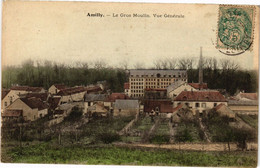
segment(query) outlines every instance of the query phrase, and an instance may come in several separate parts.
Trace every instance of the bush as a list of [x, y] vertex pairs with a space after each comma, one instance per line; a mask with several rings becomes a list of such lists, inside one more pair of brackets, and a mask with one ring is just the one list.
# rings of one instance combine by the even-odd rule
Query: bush
[[168, 135], [154, 135], [156, 136], [152, 136], [150, 139], [151, 144], [152, 143], [159, 144], [168, 143], [170, 139], [170, 136]]
[[76, 106], [72, 108], [70, 115], [65, 118], [65, 120], [70, 121], [74, 121], [78, 120], [82, 117], [83, 113], [82, 109], [80, 109], [80, 108]]
[[193, 140], [193, 139], [192, 135], [191, 135], [189, 130], [186, 128], [185, 128], [183, 132], [177, 132], [176, 137], [175, 135], [176, 141], [181, 142], [192, 142]]
[[112, 143], [112, 142], [121, 140], [121, 138], [117, 133], [111, 132], [104, 132], [106, 133], [102, 133], [98, 134], [97, 139], [101, 140], [103, 143], [107, 144]]

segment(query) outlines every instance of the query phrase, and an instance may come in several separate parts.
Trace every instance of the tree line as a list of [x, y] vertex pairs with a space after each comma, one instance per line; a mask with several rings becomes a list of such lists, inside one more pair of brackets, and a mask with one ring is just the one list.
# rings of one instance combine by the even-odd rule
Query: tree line
[[[111, 67], [103, 61], [97, 61], [93, 63], [85, 63], [79, 62], [72, 66], [71, 65], [59, 64], [54, 62], [48, 61], [41, 62], [37, 61], [27, 60], [20, 65], [22, 66], [8, 66], [3, 68], [2, 73], [2, 88], [9, 88], [13, 85], [17, 84], [22, 85], [48, 88], [53, 84], [58, 83], [62, 83], [68, 86], [77, 86], [94, 84], [99, 81], [106, 81], [109, 88], [114, 92], [123, 92], [124, 83], [128, 81], [128, 75], [126, 71], [128, 68], [128, 62], [121, 63], [121, 67]], [[252, 92], [256, 92], [258, 87], [257, 70], [242, 70], [239, 65], [227, 59], [217, 61], [215, 58], [205, 58], [203, 61], [203, 81], [208, 84], [209, 89], [223, 89], [230, 95], [232, 95], [239, 91]], [[188, 82], [198, 82], [198, 74], [199, 68], [196, 60], [189, 58], [184, 58], [180, 59], [162, 59], [154, 61], [153, 67], [149, 67], [149, 69], [186, 69], [188, 74]], [[136, 69], [145, 69], [140, 62], [133, 67]]]

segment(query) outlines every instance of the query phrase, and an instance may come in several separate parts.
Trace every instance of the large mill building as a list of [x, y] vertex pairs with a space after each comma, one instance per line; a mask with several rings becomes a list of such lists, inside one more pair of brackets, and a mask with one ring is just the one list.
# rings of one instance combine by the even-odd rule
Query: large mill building
[[187, 71], [185, 70], [149, 70], [145, 69], [147, 70], [130, 70], [129, 79], [129, 88], [128, 95], [131, 97], [137, 98], [145, 96], [144, 95], [144, 90], [147, 89], [166, 89], [167, 87], [175, 82], [179, 81], [183, 81], [187, 82], [188, 77], [187, 76]]

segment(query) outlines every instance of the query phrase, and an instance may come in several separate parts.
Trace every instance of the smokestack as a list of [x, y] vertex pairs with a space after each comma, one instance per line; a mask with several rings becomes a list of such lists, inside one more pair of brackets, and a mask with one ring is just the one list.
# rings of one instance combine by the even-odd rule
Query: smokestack
[[200, 89], [201, 89], [203, 82], [203, 70], [202, 65], [203, 67], [202, 63], [203, 65], [202, 54], [202, 47], [200, 47], [200, 53], [199, 68], [199, 81]]

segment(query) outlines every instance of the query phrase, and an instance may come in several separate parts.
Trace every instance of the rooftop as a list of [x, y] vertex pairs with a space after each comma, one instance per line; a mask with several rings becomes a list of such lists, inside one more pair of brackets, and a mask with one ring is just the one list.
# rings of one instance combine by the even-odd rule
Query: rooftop
[[68, 88], [63, 84], [53, 84], [56, 88], [60, 90], [63, 89]]
[[107, 97], [107, 95], [103, 94], [90, 94], [86, 93], [84, 96], [84, 101], [87, 102], [101, 101], [105, 101]]
[[45, 103], [41, 101], [41, 99], [33, 97], [29, 97], [31, 98], [20, 98], [21, 102], [22, 101], [32, 109], [38, 108], [36, 109], [40, 110], [47, 109], [48, 107], [49, 106]]
[[57, 95], [66, 96], [66, 95], [70, 95], [78, 93], [85, 92], [86, 91], [85, 87], [78, 86], [80, 87], [72, 87], [63, 89], [59, 91]]
[[249, 101], [237, 100], [228, 100], [228, 104], [229, 106], [233, 105], [240, 106], [258, 106], [258, 101], [256, 100]]
[[133, 76], [131, 75], [138, 77], [136, 76], [141, 77], [187, 77], [186, 74], [187, 71], [185, 70], [152, 70], [146, 69], [144, 70], [130, 70], [130, 76]]
[[175, 99], [175, 101], [197, 101], [214, 102], [225, 102], [227, 101], [223, 95], [220, 92], [216, 91], [182, 91]]
[[240, 99], [244, 99], [247, 100], [245, 99], [252, 100], [258, 100], [258, 96], [257, 93], [239, 93], [236, 97], [236, 98]]
[[111, 102], [115, 102], [115, 100], [120, 99], [129, 99], [129, 97], [123, 93], [112, 93], [107, 99], [107, 101]]
[[24, 91], [39, 92], [43, 90], [45, 90], [41, 87], [37, 87], [23, 86], [14, 86], [9, 89], [11, 90], [15, 90]]
[[123, 109], [127, 110], [130, 109], [139, 109], [139, 104], [138, 100], [116, 100], [115, 103], [115, 107], [116, 109], [120, 109], [124, 110]]
[[11, 90], [2, 88], [2, 94], [1, 98], [4, 99], [4, 98], [10, 91]]
[[208, 89], [207, 83], [201, 83], [203, 84], [197, 83], [188, 83], [189, 85], [196, 89]]

